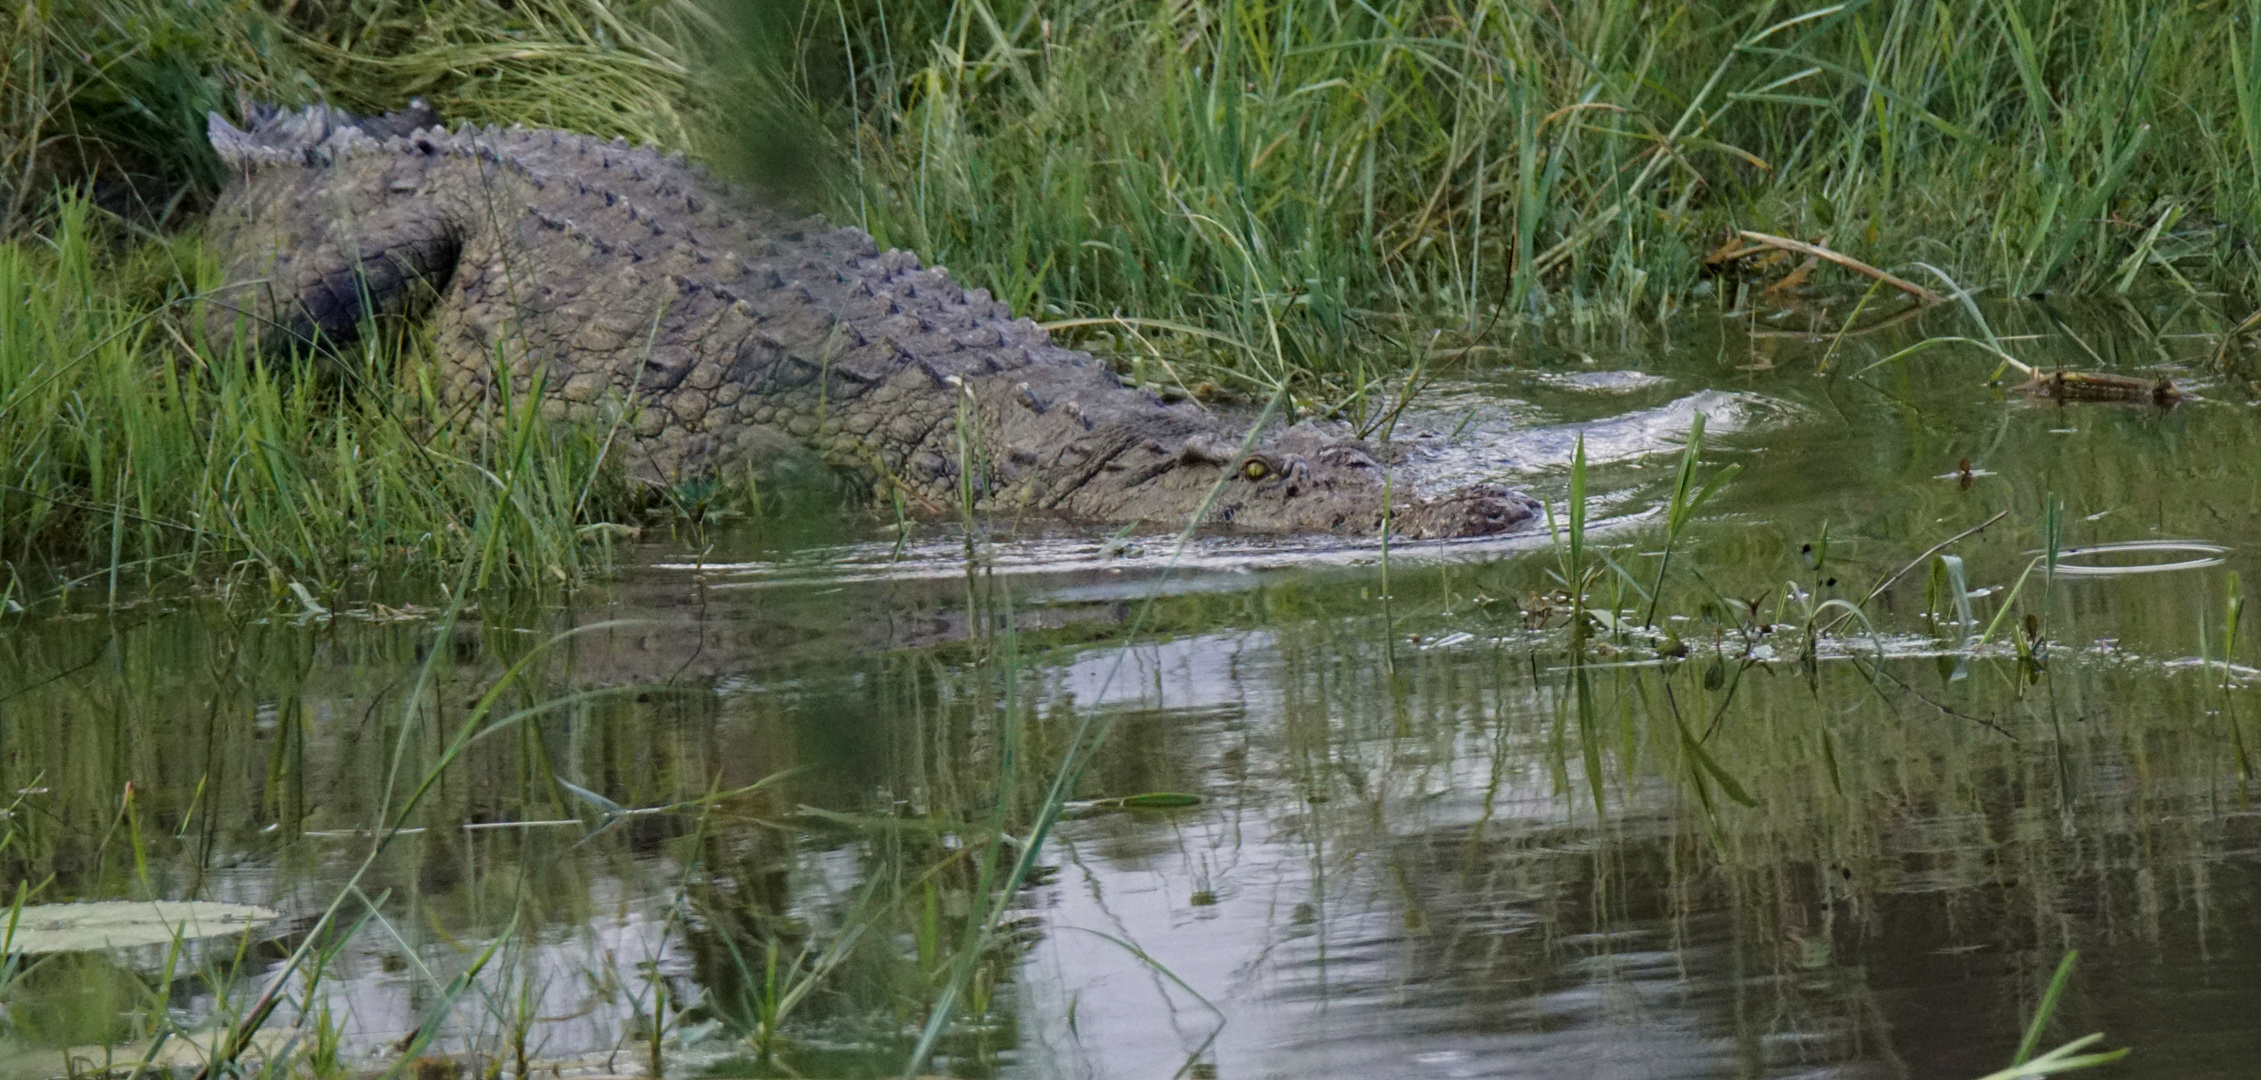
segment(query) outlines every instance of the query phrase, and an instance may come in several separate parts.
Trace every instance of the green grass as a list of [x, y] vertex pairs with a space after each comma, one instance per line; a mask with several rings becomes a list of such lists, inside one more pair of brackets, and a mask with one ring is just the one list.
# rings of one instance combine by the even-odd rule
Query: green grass
[[192, 351], [179, 324], [202, 268], [189, 252], [151, 244], [125, 260], [96, 254], [103, 239], [84, 203], [68, 202], [45, 237], [0, 246], [0, 566], [10, 568], [0, 590], [26, 603], [58, 574], [83, 573], [114, 600], [119, 589], [185, 570], [235, 567], [224, 579], [291, 596], [294, 581], [312, 597], [350, 586], [366, 591], [390, 574], [431, 584], [463, 570], [472, 587], [575, 579], [602, 562], [609, 531], [583, 529], [631, 506], [630, 494], [605, 455], [604, 432], [543, 424], [530, 401], [514, 402], [480, 430], [441, 422], [431, 387], [371, 356], [268, 365]]
[[718, 85], [692, 78], [695, 43], [720, 37], [713, 15], [684, 0], [626, 3], [597, 0], [542, 0], [504, 5], [457, 0], [430, 3], [366, 0], [313, 4], [273, 4], [244, 0], [36, 0], [0, 14], [6, 68], [0, 68], [0, 194], [10, 215], [0, 225], [21, 229], [59, 180], [142, 178], [135, 193], [158, 208], [185, 189], [190, 209], [223, 178], [202, 137], [206, 110], [232, 111], [238, 94], [290, 105], [322, 98], [353, 109], [378, 111], [424, 95], [456, 120], [542, 124], [673, 145], [685, 144], [700, 114], [713, 115]]
[[459, 119], [528, 121], [681, 145], [699, 108], [682, 43], [713, 37], [714, 19], [689, 3], [352, 3], [275, 7], [236, 0], [51, 0], [0, 15], [0, 496], [0, 598], [30, 604], [76, 574], [116, 590], [180, 572], [227, 571], [228, 588], [247, 579], [288, 599], [296, 582], [314, 597], [409, 576], [427, 587], [462, 577], [475, 587], [573, 581], [606, 564], [603, 526], [640, 505], [605, 452], [605, 433], [549, 427], [522, 401], [476, 429], [442, 422], [413, 356], [376, 352], [313, 365], [259, 365], [192, 347], [183, 331], [199, 288], [212, 283], [193, 225], [222, 176], [201, 135], [205, 110], [231, 108], [238, 94], [285, 103], [323, 98], [369, 110], [425, 94]]
[[2029, 1], [1955, 5], [1899, 0], [1839, 4], [1552, 5], [1508, 0], [1230, 0], [1159, 5], [1111, 0], [962, 0], [849, 11], [840, 67], [853, 70], [855, 201], [839, 200], [885, 240], [922, 250], [1046, 318], [1130, 315], [1225, 330], [1253, 343], [1256, 315], [1284, 320], [1292, 371], [1233, 356], [1231, 366], [1259, 381], [1317, 374], [1352, 392], [1380, 366], [1359, 346], [1383, 339], [1661, 316], [1705, 300], [1700, 259], [1736, 227], [1816, 239], [1881, 267], [1938, 264], [1966, 283], [1999, 292], [2123, 290], [2148, 286], [2254, 293], [2253, 215], [2261, 178], [2261, 44], [2251, 6]]

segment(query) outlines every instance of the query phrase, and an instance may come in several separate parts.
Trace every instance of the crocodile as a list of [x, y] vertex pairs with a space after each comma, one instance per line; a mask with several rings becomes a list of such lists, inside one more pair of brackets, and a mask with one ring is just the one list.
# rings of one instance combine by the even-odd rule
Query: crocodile
[[1538, 520], [1542, 506], [1524, 493], [1486, 483], [1418, 497], [1392, 482], [1385, 452], [1315, 423], [1250, 425], [1126, 384], [1099, 358], [1053, 343], [1045, 329], [906, 251], [880, 249], [868, 233], [782, 212], [677, 155], [554, 129], [448, 127], [421, 101], [400, 111], [366, 118], [321, 104], [294, 110], [246, 104], [243, 129], [211, 113], [209, 141], [231, 173], [207, 229], [227, 271], [202, 320], [208, 341], [258, 358], [351, 346], [377, 318], [418, 321], [430, 328], [441, 405], [474, 418], [500, 400], [537, 400], [545, 417], [606, 427], [627, 454], [634, 477], [660, 488], [797, 474], [839, 477], [845, 489], [922, 514], [1039, 511], [1082, 522], [1170, 529], [1205, 511], [1204, 523], [1251, 531], [1371, 534], [1383, 525], [1414, 539], [1507, 533]]

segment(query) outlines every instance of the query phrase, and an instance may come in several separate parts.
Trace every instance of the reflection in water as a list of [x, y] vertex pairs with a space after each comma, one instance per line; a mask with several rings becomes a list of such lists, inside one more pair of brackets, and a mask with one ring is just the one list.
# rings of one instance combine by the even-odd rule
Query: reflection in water
[[1668, 459], [1678, 453], [1699, 414], [1704, 416], [1710, 437], [1762, 432], [1797, 422], [1801, 409], [1789, 402], [1746, 391], [1704, 390], [1657, 406], [1586, 421], [1527, 427], [1473, 423], [1440, 446], [1428, 446], [1433, 429], [1448, 430], [1458, 426], [1462, 416], [1483, 410], [1484, 393], [1477, 389], [1445, 388], [1408, 411], [1407, 426], [1424, 463], [1423, 484], [1442, 486], [1566, 469], [1582, 443], [1587, 461], [1597, 465], [1632, 463], [1651, 458]]
[[[294, 917], [278, 940], [200, 953], [168, 979], [159, 955], [126, 966], [185, 1022], [242, 1006], [362, 861], [365, 828], [435, 766], [502, 670], [526, 658], [533, 678], [502, 693], [496, 714], [542, 708], [468, 745], [348, 899], [345, 922], [368, 918], [281, 1016], [356, 1066], [386, 1059], [421, 1024], [439, 1034], [430, 1048], [515, 1075], [522, 1060], [572, 1074], [752, 1076], [772, 1064], [816, 1076], [894, 1075], [981, 909], [989, 823], [1025, 828], [1077, 725], [1096, 721], [1108, 738], [1071, 793], [1081, 800], [1169, 791], [1201, 796], [1196, 808], [1071, 815], [1010, 907], [1004, 944], [982, 955], [932, 1069], [962, 1076], [1976, 1077], [2004, 1065], [2061, 954], [2084, 954], [2049, 1041], [2102, 1029], [2162, 1075], [2240, 1076], [2253, 1052], [2260, 837], [2248, 802], [2250, 643], [2225, 643], [2234, 570], [2251, 582], [2261, 429], [2241, 405], [2202, 401], [2174, 412], [2034, 405], [1979, 387], [1987, 361], [1937, 351], [1854, 380], [1810, 375], [1821, 346], [1711, 324], [1640, 349], [1638, 377], [1591, 378], [1584, 358], [1548, 354], [1424, 400], [1400, 432], [1439, 470], [1523, 475], [1562, 509], [1561, 433], [1501, 432], [1486, 417], [1584, 425], [1611, 560], [1589, 593], [1637, 619], [1659, 544], [1655, 510], [1694, 411], [1709, 415], [1706, 464], [1745, 466], [1676, 553], [1663, 643], [1596, 632], [1586, 664], [1571, 667], [1551, 541], [1382, 546], [1223, 538], [1132, 554], [1096, 538], [995, 527], [972, 575], [956, 532], [780, 553], [748, 534], [699, 555], [657, 546], [618, 582], [546, 608], [486, 611], [442, 639], [428, 620], [284, 620], [189, 599], [0, 624], [0, 781], [14, 794], [0, 859], [52, 899], [145, 895], [264, 903]], [[2005, 519], [1956, 546], [1962, 581], [1919, 564], [1832, 641], [1807, 640], [1826, 600], [1858, 600], [1931, 544], [2002, 512]], [[2022, 576], [2051, 526], [2066, 546], [2205, 561], [2176, 573]], [[2076, 326], [2109, 362], [2147, 371], [2161, 336], [2105, 323]], [[66, 1039], [17, 1024], [10, 1075], [48, 1075]], [[2029, 329], [2013, 307], [1989, 315], [2005, 336]], [[40, 1015], [20, 983], [10, 1015]]]
[[[2258, 930], [2250, 903], [2219, 910], [2209, 868], [2254, 840], [2243, 815], [2216, 822], [2211, 791], [2138, 780], [2125, 772], [2129, 733], [2091, 724], [2056, 745], [2027, 746], [1946, 717], [1917, 699], [1838, 730], [1844, 783], [1880, 800], [1871, 814], [1848, 814], [1814, 769], [1748, 772], [1763, 803], [1717, 853], [1693, 827], [1682, 791], [1638, 784], [1604, 827], [1566, 827], [1545, 751], [1562, 714], [1543, 686], [1481, 687], [1503, 658], [1478, 649], [1416, 662], [1410, 695], [1344, 685], [1307, 665], [1321, 649], [1231, 648], [1237, 679], [1219, 682], [1191, 663], [1157, 685], [1132, 741], [1163, 742], [1155, 727], [1181, 727], [1184, 741], [1222, 749], [1201, 770], [1223, 810], [1169, 823], [1079, 823], [1062, 838], [1065, 885], [1032, 977], [1056, 1005], [1081, 1002], [1076, 1030], [1052, 1029], [1055, 1055], [1109, 1062], [1108, 1075], [1157, 1075], [1199, 1050], [1224, 1075], [1783, 1075], [1835, 1063], [1866, 1063], [1838, 1075], [1980, 1075], [2003, 1061], [2033, 994], [2064, 947], [2087, 949], [2097, 990], [2074, 1025], [2125, 1031], [2152, 1005], [2112, 984], [2120, 965], [2157, 966], [2162, 907], [2205, 910], [2214, 921]], [[1859, 697], [1861, 679], [1840, 667], [1821, 686], [1754, 686], [1739, 720], [1782, 740]], [[1087, 930], [1129, 940], [1223, 1009], [1223, 1027], [1188, 992]], [[2165, 725], [2141, 733], [2155, 762], [2212, 758], [2214, 739], [2176, 749]], [[1157, 1037], [1166, 1016], [1178, 1038]]]

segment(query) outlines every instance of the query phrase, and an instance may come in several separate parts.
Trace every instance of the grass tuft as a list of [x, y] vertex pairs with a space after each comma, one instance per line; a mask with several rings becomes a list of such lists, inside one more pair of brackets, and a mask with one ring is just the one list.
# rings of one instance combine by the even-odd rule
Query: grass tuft
[[397, 572], [417, 579], [464, 567], [477, 587], [573, 580], [601, 561], [603, 548], [582, 541], [583, 526], [632, 509], [633, 495], [604, 453], [604, 432], [544, 424], [532, 401], [513, 402], [477, 430], [443, 422], [430, 388], [370, 355], [276, 365], [195, 352], [182, 328], [201, 267], [193, 249], [154, 243], [112, 258], [90, 206], [76, 199], [63, 202], [49, 234], [0, 246], [0, 561], [17, 569], [91, 567], [111, 591], [173, 569], [234, 565], [282, 593], [295, 581], [319, 592]]
[[[2004, 291], [2255, 290], [2253, 161], [2261, 159], [2260, 6], [2223, 11], [2120, 0], [1954, 6], [1890, 0], [1807, 7], [1752, 3], [1551, 5], [1512, 0], [1195, 0], [1159, 6], [1122, 0], [959, 0], [861, 6], [839, 3], [841, 68], [853, 74], [847, 99], [806, 96], [856, 133], [841, 155], [859, 182], [835, 203], [888, 242], [926, 252], [1044, 319], [1133, 315], [1231, 331], [1250, 342], [1277, 315], [1298, 377], [1350, 390], [1375, 374], [1370, 340], [1424, 336], [1435, 326], [1473, 336], [1535, 323], [1657, 317], [1706, 301], [1732, 303], [1734, 283], [1709, 280], [1701, 258], [1740, 228], [1819, 241], [1875, 267], [1946, 266], [1977, 288]], [[1254, 380], [1277, 374], [1225, 352], [1213, 364]]]

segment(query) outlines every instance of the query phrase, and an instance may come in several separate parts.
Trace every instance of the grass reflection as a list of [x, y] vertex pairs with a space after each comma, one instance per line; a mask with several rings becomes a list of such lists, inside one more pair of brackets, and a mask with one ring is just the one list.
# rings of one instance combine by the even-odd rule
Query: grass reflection
[[[890, 1076], [918, 1058], [948, 1075], [1049, 1074], [1100, 1062], [1122, 1071], [1390, 1073], [1463, 1062], [1534, 1068], [1601, 1056], [1688, 1077], [1885, 1068], [1974, 1077], [2099, 1029], [2198, 1076], [2242, 997], [2198, 991], [2252, 929], [2241, 635], [2245, 555], [2230, 544], [2255, 480], [2225, 463], [2254, 448], [2249, 424], [2200, 402], [2174, 415], [1980, 401], [1970, 372], [1943, 361], [1823, 385], [1749, 376], [1809, 419], [1771, 430], [1709, 430], [1676, 455], [1587, 460], [1533, 482], [1558, 498], [1559, 544], [1479, 559], [1393, 542], [1386, 586], [1357, 549], [1250, 573], [1199, 559], [1163, 582], [1152, 558], [1005, 570], [976, 535], [974, 571], [853, 572], [757, 589], [734, 569], [648, 568], [553, 603], [440, 616], [161, 597], [44, 609], [0, 627], [0, 786], [13, 793], [0, 856], [29, 899], [192, 897], [265, 903], [294, 916], [273, 939], [110, 960], [109, 994], [26, 997], [11, 1044], [47, 1064], [98, 1039], [203, 1038], [247, 1019], [286, 956], [304, 957], [265, 1026], [292, 1036], [248, 1048], [320, 1076], [405, 1069]], [[2067, 575], [2051, 553], [2162, 537], [2221, 547], [2220, 564], [2142, 575]], [[1696, 330], [1655, 364], [1662, 379], [1735, 379], [1758, 338], [1733, 325]], [[22, 996], [81, 960], [20, 964]], [[2043, 1011], [2060, 958], [2078, 948], [2084, 964]], [[1106, 802], [1151, 792], [1198, 797], [1169, 806]]]

